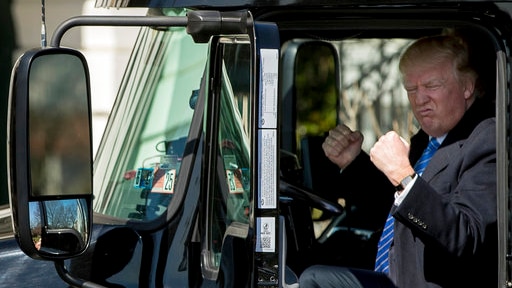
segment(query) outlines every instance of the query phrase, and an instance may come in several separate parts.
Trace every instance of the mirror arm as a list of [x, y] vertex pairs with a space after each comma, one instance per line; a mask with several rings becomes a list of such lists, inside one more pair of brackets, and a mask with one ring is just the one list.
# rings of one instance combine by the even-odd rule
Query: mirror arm
[[252, 20], [248, 17], [248, 13], [243, 11], [228, 12], [210, 11], [191, 11], [185, 16], [175, 16], [171, 17], [167, 16], [79, 16], [73, 17], [63, 22], [58, 26], [53, 34], [51, 42], [51, 47], [59, 47], [63, 36], [69, 29], [78, 26], [138, 26], [161, 27], [187, 27], [187, 33], [191, 35], [196, 43], [207, 43], [212, 35], [225, 34], [236, 34], [247, 33], [247, 27]]
[[143, 26], [166, 27], [174, 26], [175, 27], [186, 27], [189, 19], [185, 16], [167, 17], [169, 16], [75, 16], [63, 22], [58, 26], [53, 34], [51, 42], [51, 47], [60, 47], [60, 45], [63, 35], [70, 29], [77, 26]]
[[66, 269], [64, 265], [64, 260], [56, 260], [55, 262], [54, 260], [55, 266], [55, 267], [59, 276], [67, 283], [74, 287], [91, 288], [105, 288], [107, 287], [92, 282], [83, 280], [75, 277], [70, 274]]

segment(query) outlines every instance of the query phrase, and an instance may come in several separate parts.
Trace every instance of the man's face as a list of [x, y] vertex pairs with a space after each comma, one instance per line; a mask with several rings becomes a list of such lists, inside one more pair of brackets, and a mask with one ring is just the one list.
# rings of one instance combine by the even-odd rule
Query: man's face
[[416, 61], [405, 67], [403, 74], [403, 83], [408, 95], [409, 100], [415, 116], [424, 131], [431, 136], [438, 137], [448, 133], [460, 120], [471, 103], [474, 85], [469, 81], [462, 81], [455, 76], [455, 71], [452, 60], [443, 60], [435, 63], [427, 61]]

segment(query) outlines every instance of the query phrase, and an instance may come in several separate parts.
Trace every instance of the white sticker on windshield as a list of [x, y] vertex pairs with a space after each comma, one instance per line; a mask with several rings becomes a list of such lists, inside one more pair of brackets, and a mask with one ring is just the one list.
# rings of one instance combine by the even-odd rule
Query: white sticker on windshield
[[261, 49], [260, 52], [261, 59], [260, 90], [260, 115], [259, 128], [277, 128], [277, 115], [278, 85], [278, 70], [279, 58], [278, 49]]
[[256, 252], [275, 252], [276, 232], [275, 221], [275, 217], [259, 217], [255, 220], [257, 220], [257, 229], [256, 246], [255, 248]]
[[260, 174], [258, 192], [259, 199], [258, 208], [263, 209], [275, 209], [277, 205], [277, 157], [276, 153], [277, 149], [277, 130], [273, 129], [261, 129], [259, 132], [259, 168]]

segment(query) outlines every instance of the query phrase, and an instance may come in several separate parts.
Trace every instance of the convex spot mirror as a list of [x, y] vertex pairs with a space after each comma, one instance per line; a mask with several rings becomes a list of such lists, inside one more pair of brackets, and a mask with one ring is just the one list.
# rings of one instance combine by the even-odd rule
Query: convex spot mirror
[[82, 54], [75, 50], [60, 48], [47, 48], [28, 51], [17, 60], [12, 72], [8, 112], [8, 139], [9, 187], [15, 235], [22, 251], [32, 258], [52, 260], [64, 259], [81, 254], [87, 248], [90, 236], [92, 208], [92, 162], [90, 96], [89, 75], [86, 61]]

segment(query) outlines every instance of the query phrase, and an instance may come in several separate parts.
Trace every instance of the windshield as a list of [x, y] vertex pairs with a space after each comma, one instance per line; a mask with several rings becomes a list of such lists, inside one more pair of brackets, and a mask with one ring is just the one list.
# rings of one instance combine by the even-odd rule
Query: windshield
[[[156, 218], [164, 213], [174, 195], [174, 187], [179, 178], [180, 165], [194, 110], [195, 101], [206, 61], [207, 51], [207, 44], [195, 44], [184, 28], [170, 28], [164, 31], [150, 28], [142, 28], [130, 60], [113, 110], [95, 161], [94, 176], [94, 212], [101, 213], [120, 218], [148, 221]], [[184, 9], [179, 15], [186, 15]]]

